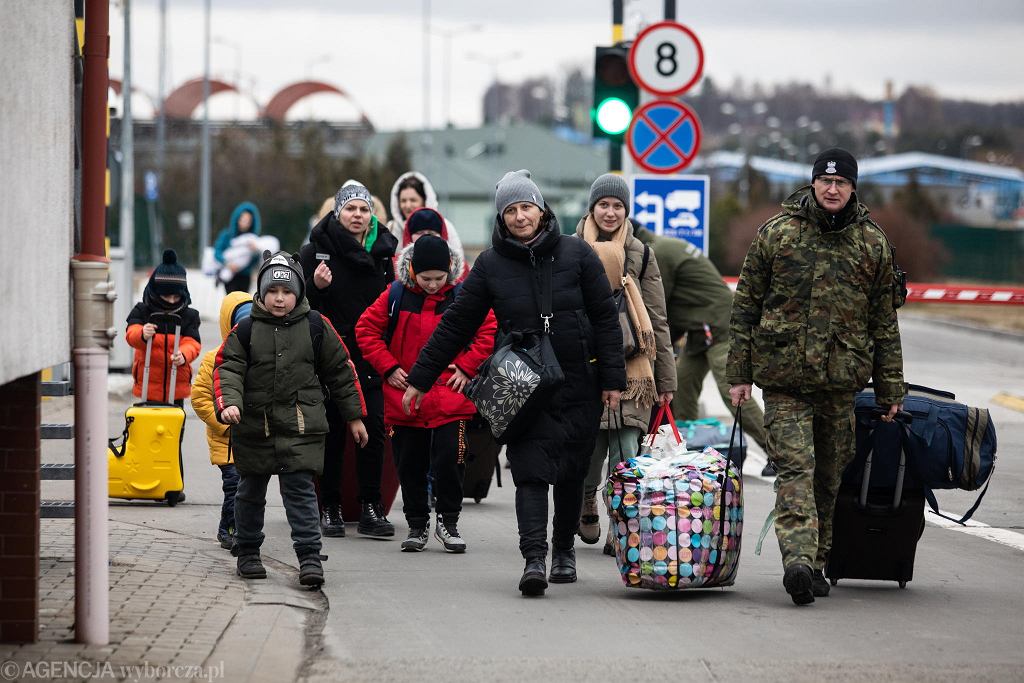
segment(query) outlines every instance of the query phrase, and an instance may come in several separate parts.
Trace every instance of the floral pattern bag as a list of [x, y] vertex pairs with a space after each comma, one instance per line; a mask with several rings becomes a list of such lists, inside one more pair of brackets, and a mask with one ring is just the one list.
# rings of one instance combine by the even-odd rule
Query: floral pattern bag
[[502, 345], [483, 363], [477, 375], [470, 383], [466, 391], [467, 396], [490, 426], [493, 435], [497, 442], [503, 444], [513, 439], [529, 425], [537, 411], [564, 382], [564, 376], [549, 339], [551, 313], [551, 260], [542, 260], [541, 306], [542, 332], [512, 331]]

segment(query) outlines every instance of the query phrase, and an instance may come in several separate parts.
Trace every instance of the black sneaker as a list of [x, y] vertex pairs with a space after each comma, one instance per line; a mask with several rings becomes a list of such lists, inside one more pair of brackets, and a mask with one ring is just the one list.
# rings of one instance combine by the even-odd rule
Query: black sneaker
[[401, 543], [401, 552], [420, 552], [424, 550], [429, 538], [429, 520], [425, 526], [410, 526], [407, 538]]
[[324, 507], [321, 519], [322, 534], [327, 537], [345, 537], [346, 530], [340, 505], [328, 505]]
[[324, 582], [324, 573], [319, 553], [314, 553], [299, 558], [300, 567], [299, 572], [299, 582], [302, 586], [315, 587], [320, 587]]
[[384, 516], [383, 507], [380, 503], [373, 504], [364, 502], [361, 506], [361, 511], [360, 518], [357, 530], [359, 534], [375, 537], [392, 537], [396, 534], [393, 524]]
[[266, 571], [261, 561], [260, 555], [258, 554], [249, 554], [239, 555], [237, 561], [237, 574], [244, 579], [265, 579], [267, 575]]
[[222, 548], [230, 550], [234, 544], [234, 536], [233, 529], [224, 530], [218, 530], [217, 539]]
[[830, 585], [828, 581], [824, 576], [822, 570], [818, 569], [814, 569], [812, 577], [812, 592], [814, 597], [828, 597], [830, 592]]
[[434, 535], [437, 540], [441, 542], [446, 551], [452, 553], [464, 553], [466, 550], [466, 544], [459, 534], [457, 527], [457, 519], [447, 518], [443, 518], [439, 514], [435, 528]]
[[768, 461], [763, 468], [761, 472], [761, 476], [768, 477], [774, 477], [778, 475], [771, 461]]
[[805, 564], [795, 564], [785, 569], [783, 582], [785, 589], [796, 605], [805, 605], [813, 603], [815, 599], [812, 589], [813, 573], [810, 567]]

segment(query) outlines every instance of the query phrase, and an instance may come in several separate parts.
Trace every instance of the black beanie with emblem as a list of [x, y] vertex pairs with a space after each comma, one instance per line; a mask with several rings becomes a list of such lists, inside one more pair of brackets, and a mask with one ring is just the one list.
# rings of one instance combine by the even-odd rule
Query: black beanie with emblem
[[166, 249], [163, 254], [162, 262], [156, 266], [150, 277], [149, 286], [156, 295], [179, 295], [184, 300], [189, 300], [189, 295], [185, 268], [178, 263], [176, 252], [172, 249]]
[[451, 254], [447, 242], [439, 237], [429, 234], [425, 234], [414, 242], [411, 260], [413, 270], [417, 273], [422, 273], [434, 270], [449, 273], [451, 264]]
[[278, 252], [272, 256], [269, 251], [264, 251], [264, 262], [260, 268], [258, 278], [258, 297], [260, 301], [264, 300], [267, 292], [271, 287], [282, 286], [295, 294], [298, 301], [302, 300], [304, 292], [304, 277], [302, 268], [298, 260], [284, 252]]
[[812, 170], [812, 181], [820, 176], [840, 176], [849, 180], [856, 188], [858, 172], [858, 165], [856, 160], [850, 152], [841, 148], [835, 147], [826, 150], [819, 154], [814, 163]]

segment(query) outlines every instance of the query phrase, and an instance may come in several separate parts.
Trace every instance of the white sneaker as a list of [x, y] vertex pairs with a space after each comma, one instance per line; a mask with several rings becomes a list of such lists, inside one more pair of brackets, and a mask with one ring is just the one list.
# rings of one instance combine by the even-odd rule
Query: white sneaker
[[466, 550], [466, 544], [459, 534], [456, 521], [447, 521], [443, 520], [442, 516], [438, 515], [437, 521], [434, 532], [435, 538], [441, 542], [447, 552], [454, 553], [464, 553]]

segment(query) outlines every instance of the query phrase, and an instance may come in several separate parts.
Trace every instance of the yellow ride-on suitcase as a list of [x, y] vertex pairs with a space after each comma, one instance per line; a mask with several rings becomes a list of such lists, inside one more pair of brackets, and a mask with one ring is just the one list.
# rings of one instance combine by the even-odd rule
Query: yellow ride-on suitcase
[[[185, 410], [173, 403], [177, 367], [171, 364], [166, 403], [148, 402], [148, 393], [153, 337], [147, 341], [143, 379], [142, 400], [128, 409], [125, 414], [125, 427], [121, 437], [110, 440], [108, 446], [108, 494], [110, 498], [166, 501], [170, 507], [184, 500], [183, 468], [181, 450]], [[175, 331], [174, 353], [178, 352], [182, 319], [176, 314], [158, 314], [151, 315], [150, 322], [165, 324], [165, 332], [173, 323]]]

